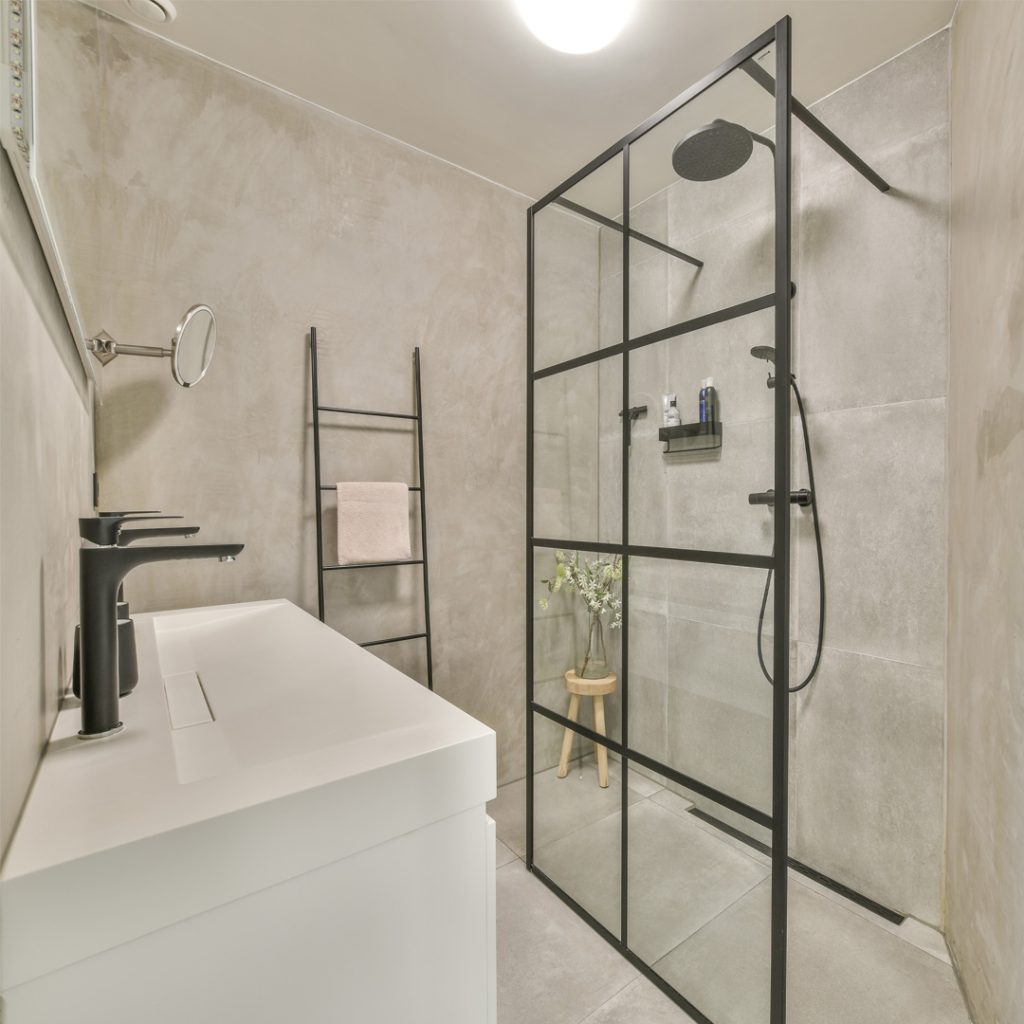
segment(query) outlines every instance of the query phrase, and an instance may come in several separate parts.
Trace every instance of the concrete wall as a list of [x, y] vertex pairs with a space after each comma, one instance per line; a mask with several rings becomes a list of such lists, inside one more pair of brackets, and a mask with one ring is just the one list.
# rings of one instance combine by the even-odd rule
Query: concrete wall
[[[121, 358], [104, 369], [97, 445], [103, 506], [156, 507], [184, 513], [203, 527], [200, 539], [245, 541], [245, 551], [233, 566], [199, 562], [145, 567], [128, 579], [128, 595], [137, 610], [284, 597], [316, 612], [316, 574], [307, 330], [318, 326], [323, 403], [408, 411], [413, 403], [412, 350], [422, 346], [435, 680], [440, 693], [497, 730], [501, 780], [523, 775], [523, 628], [525, 199], [464, 171], [206, 61], [77, 3], [40, 5], [39, 28], [55, 58], [39, 74], [99, 65], [100, 171], [53, 143], [56, 179], [88, 179], [93, 202], [64, 205], [60, 224], [86, 328], [138, 343], [164, 344], [187, 305], [205, 301], [218, 313], [218, 348], [208, 378], [192, 391], [174, 386], [166, 364]], [[357, 640], [413, 632], [422, 622], [417, 567], [331, 574], [327, 619]], [[324, 416], [324, 479], [414, 480], [414, 436], [404, 423]], [[421, 642], [376, 651], [421, 680], [425, 675]], [[335, 558], [333, 498], [327, 498], [326, 556]], [[410, 495], [410, 527], [418, 538], [418, 509]]]
[[[806, 402], [823, 532], [828, 601], [823, 660], [813, 684], [792, 701], [792, 855], [883, 903], [938, 926], [943, 858], [946, 376], [948, 344], [948, 33], [941, 33], [815, 105], [820, 117], [893, 183], [894, 190], [883, 196], [802, 127], [795, 132], [794, 247], [796, 372]], [[773, 393], [765, 387], [767, 367], [749, 356], [751, 346], [774, 344], [774, 318], [768, 310], [636, 350], [630, 357], [630, 403], [650, 408], [635, 426], [630, 454], [630, 540], [636, 544], [767, 554], [772, 550], [772, 514], [747, 504], [747, 494], [773, 485]], [[630, 745], [767, 812], [771, 806], [771, 691], [756, 660], [756, 630], [766, 574], [756, 569], [636, 559], [632, 565], [630, 637]], [[701, 270], [635, 241], [630, 246], [631, 337], [773, 291], [773, 208], [770, 157], [757, 146], [742, 170], [715, 183], [679, 182], [632, 208], [630, 225], [706, 261]], [[566, 474], [563, 506], [595, 509], [600, 540], [616, 540], [620, 529], [618, 359], [572, 371], [599, 411], [590, 418], [591, 443], [574, 442], [581, 458], [600, 452], [585, 492]], [[712, 375], [721, 396], [724, 442], [719, 452], [666, 457], [657, 438], [663, 393], [676, 392], [684, 421], [696, 421], [699, 382]], [[794, 512], [793, 673], [803, 675], [813, 660], [818, 621], [817, 565], [809, 512]], [[621, 248], [621, 235], [603, 228], [599, 254], [590, 258], [600, 281], [598, 342], [611, 345], [621, 338], [621, 264], [607, 257]], [[564, 711], [553, 654], [571, 655], [572, 638], [553, 639], [553, 610], [538, 619], [552, 707]], [[716, 116], [728, 117], [730, 102], [758, 102], [735, 91], [755, 85], [725, 82]], [[631, 146], [631, 168], [664, 155], [657, 141]], [[798, 422], [793, 420], [795, 486], [807, 485]], [[706, 810], [750, 830], [752, 825], [711, 804]], [[610, 700], [610, 732], [618, 731], [618, 700]], [[771, 665], [770, 605], [763, 649]]]
[[1024, 83], [1024, 5], [970, 1], [960, 4], [953, 28], [952, 103], [952, 238], [949, 467], [950, 485], [948, 692], [947, 935], [976, 1024], [1016, 1024], [1024, 1019], [1024, 663], [1024, 318], [1024, 135], [1021, 124]]
[[77, 517], [91, 512], [91, 400], [86, 378], [7, 155], [0, 154], [0, 508], [0, 849], [0, 858], [12, 833], [55, 716], [58, 699], [70, 676], [74, 624], [77, 620]]

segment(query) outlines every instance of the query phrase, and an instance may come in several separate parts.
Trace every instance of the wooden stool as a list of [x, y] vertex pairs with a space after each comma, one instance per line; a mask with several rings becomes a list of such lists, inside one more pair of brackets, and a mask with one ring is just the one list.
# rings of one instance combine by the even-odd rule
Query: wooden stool
[[[590, 696], [593, 701], [595, 731], [601, 735], [606, 736], [604, 709], [604, 695], [614, 692], [617, 682], [617, 676], [613, 673], [599, 679], [580, 678], [574, 670], [570, 670], [565, 673], [565, 684], [570, 697], [567, 718], [575, 723], [578, 719], [580, 697]], [[606, 789], [609, 785], [607, 749], [604, 745], [594, 742], [595, 752], [598, 768], [599, 786]], [[570, 728], [565, 727], [558, 773], [558, 778], [565, 778], [568, 773], [568, 765], [574, 733]]]

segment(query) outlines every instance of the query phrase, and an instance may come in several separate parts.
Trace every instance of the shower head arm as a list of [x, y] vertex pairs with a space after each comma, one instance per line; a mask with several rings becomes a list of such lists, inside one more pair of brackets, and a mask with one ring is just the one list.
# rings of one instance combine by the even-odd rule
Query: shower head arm
[[762, 145], [768, 148], [774, 158], [775, 152], [775, 146], [772, 141], [759, 134], [750, 131], [750, 136], [753, 141]]

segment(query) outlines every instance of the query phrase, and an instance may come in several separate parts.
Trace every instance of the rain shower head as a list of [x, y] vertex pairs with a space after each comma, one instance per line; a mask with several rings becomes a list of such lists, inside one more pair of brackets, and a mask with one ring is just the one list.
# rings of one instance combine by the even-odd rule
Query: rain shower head
[[774, 151], [774, 145], [768, 140], [751, 132], [741, 125], [721, 119], [716, 119], [710, 123], [690, 133], [675, 146], [672, 157], [673, 168], [680, 177], [693, 181], [709, 181], [723, 178], [733, 173], [743, 166], [752, 154], [754, 141], [759, 142]]
[[757, 359], [763, 359], [774, 364], [775, 360], [775, 348], [770, 346], [755, 346], [750, 351], [751, 356]]

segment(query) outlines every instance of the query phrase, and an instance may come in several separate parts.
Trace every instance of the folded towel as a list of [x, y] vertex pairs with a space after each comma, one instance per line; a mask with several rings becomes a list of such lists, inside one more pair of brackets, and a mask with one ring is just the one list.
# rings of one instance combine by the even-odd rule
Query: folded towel
[[403, 483], [379, 482], [346, 482], [337, 484], [338, 500], [338, 564], [402, 560], [412, 558], [409, 528], [408, 487]]

